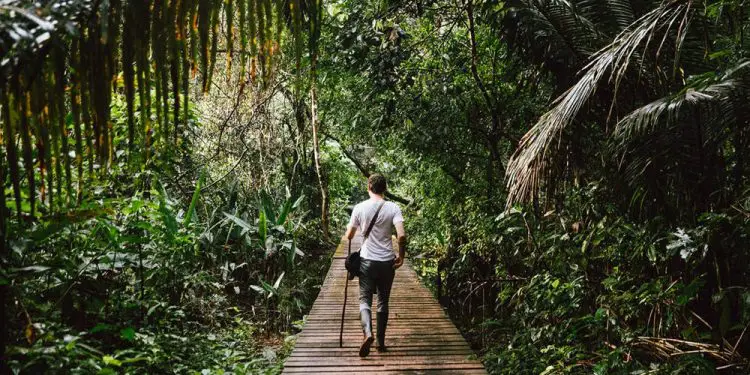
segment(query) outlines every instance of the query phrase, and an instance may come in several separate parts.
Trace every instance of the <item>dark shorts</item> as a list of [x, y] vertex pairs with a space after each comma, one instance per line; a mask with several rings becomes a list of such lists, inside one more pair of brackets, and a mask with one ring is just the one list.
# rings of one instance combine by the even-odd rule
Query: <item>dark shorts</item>
[[376, 261], [362, 258], [360, 268], [359, 285], [360, 289], [359, 292], [360, 310], [371, 310], [373, 295], [376, 290], [378, 295], [377, 312], [388, 312], [388, 302], [393, 281], [395, 276], [394, 261]]

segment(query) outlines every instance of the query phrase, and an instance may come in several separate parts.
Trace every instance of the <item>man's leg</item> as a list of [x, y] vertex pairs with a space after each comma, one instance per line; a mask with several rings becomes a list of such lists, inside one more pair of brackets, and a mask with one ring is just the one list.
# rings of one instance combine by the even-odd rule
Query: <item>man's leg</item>
[[360, 348], [359, 354], [362, 358], [368, 355], [373, 341], [371, 311], [373, 292], [376, 287], [374, 278], [372, 274], [373, 272], [372, 265], [370, 260], [362, 259], [360, 267], [359, 286], [359, 304], [361, 323], [364, 336], [364, 340]]
[[378, 291], [377, 318], [377, 331], [378, 351], [386, 351], [385, 341], [385, 337], [389, 313], [389, 299], [392, 286], [395, 275], [395, 271], [393, 268], [393, 261], [388, 262], [382, 262], [381, 267], [376, 284]]

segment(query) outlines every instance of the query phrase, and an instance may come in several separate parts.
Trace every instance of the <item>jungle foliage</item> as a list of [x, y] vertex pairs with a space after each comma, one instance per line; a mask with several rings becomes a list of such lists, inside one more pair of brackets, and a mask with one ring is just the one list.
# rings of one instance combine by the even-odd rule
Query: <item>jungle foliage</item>
[[[125, 161], [109, 167], [107, 176], [86, 181], [85, 200], [61, 214], [42, 216], [37, 222], [10, 222], [8, 255], [3, 268], [2, 279], [9, 292], [6, 314], [10, 341], [3, 364], [20, 373], [225, 373], [278, 373], [283, 357], [293, 343], [293, 333], [314, 299], [330, 257], [301, 248], [318, 248], [314, 224], [305, 223], [305, 195], [294, 196], [282, 186], [267, 184], [269, 189], [247, 189], [235, 175], [211, 184], [211, 172], [194, 166], [200, 158], [188, 128], [182, 133], [180, 146], [163, 153], [155, 153], [147, 168], [136, 172]], [[111, 111], [114, 121], [127, 122], [125, 98], [114, 96]], [[115, 142], [117, 154], [126, 153], [127, 142]], [[201, 127], [191, 111], [189, 127]], [[115, 139], [125, 139], [126, 133], [115, 134]], [[7, 199], [8, 211], [15, 201]], [[299, 244], [298, 236], [309, 242]]]
[[0, 106], [2, 110], [2, 270], [4, 362], [15, 372], [100, 373], [236, 373], [277, 372], [328, 267], [330, 239], [347, 224], [350, 205], [364, 198], [364, 177], [378, 170], [390, 179], [389, 198], [403, 205], [410, 241], [408, 256], [492, 373], [551, 374], [673, 374], [746, 373], [750, 368], [750, 258], [750, 167], [744, 158], [750, 127], [747, 5], [737, 0], [512, 0], [381, 0], [75, 1], [59, 2], [0, 1]]
[[[2, 270], [0, 277], [2, 312], [0, 372], [37, 373], [237, 373], [278, 372], [283, 357], [293, 341], [292, 334], [315, 297], [328, 258], [310, 214], [311, 196], [286, 176], [294, 174], [291, 165], [265, 149], [267, 142], [245, 144], [238, 154], [222, 152], [236, 145], [225, 143], [215, 147], [205, 139], [222, 141], [223, 136], [258, 137], [271, 124], [250, 107], [278, 92], [270, 89], [282, 74], [282, 47], [291, 62], [291, 85], [305, 80], [300, 61], [316, 46], [320, 1], [200, 1], [93, 1], [37, 2], [7, 1], [0, 4], [0, 93], [2, 97], [2, 173], [4, 203], [0, 209]], [[239, 113], [254, 115], [249, 125], [233, 113], [218, 119], [211, 115], [209, 88], [226, 93], [230, 81], [237, 82]], [[246, 174], [234, 173], [239, 165], [262, 183], [246, 184]], [[305, 145], [283, 149], [283, 153], [312, 153]], [[252, 169], [244, 155], [261, 156]], [[297, 181], [308, 177], [308, 164], [303, 164]]]
[[322, 34], [332, 48], [322, 53], [330, 89], [322, 98], [326, 131], [335, 134], [360, 164], [386, 172], [397, 184], [399, 193], [413, 199], [407, 224], [414, 263], [480, 352], [488, 369], [497, 373], [745, 373], [748, 368], [748, 252], [748, 169], [744, 157], [748, 127], [747, 39], [748, 10], [741, 2], [723, 1], [580, 1], [422, 1], [367, 4], [348, 0], [333, 8], [330, 32]]

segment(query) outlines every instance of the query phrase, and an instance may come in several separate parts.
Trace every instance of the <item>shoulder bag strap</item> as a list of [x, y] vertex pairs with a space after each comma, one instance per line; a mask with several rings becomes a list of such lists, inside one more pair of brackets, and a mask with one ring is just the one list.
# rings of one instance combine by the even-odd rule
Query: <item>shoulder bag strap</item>
[[365, 239], [367, 239], [374, 225], [377, 220], [379, 213], [385, 202], [384, 200], [379, 203], [379, 204], [369, 225], [363, 235]]

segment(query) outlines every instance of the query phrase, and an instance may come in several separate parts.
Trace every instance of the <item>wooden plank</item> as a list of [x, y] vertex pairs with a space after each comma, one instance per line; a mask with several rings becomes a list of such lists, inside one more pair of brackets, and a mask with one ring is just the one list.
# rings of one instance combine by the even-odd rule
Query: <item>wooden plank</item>
[[356, 371], [366, 372], [367, 371], [379, 373], [387, 371], [413, 372], [417, 371], [421, 372], [427, 370], [431, 370], [436, 373], [441, 373], [437, 371], [442, 371], [447, 374], [453, 374], [457, 370], [479, 370], [484, 369], [481, 363], [475, 360], [475, 363], [443, 364], [429, 364], [409, 363], [389, 365], [369, 365], [353, 362], [348, 366], [332, 366], [307, 368], [305, 367], [296, 367], [284, 368], [283, 373], [308, 373], [312, 370], [319, 372], [334, 373], [350, 373]]
[[447, 364], [474, 363], [474, 360], [468, 355], [454, 355], [456, 354], [438, 356], [434, 356], [418, 354], [413, 354], [409, 356], [379, 356], [374, 355], [363, 358], [357, 358], [358, 362], [352, 361], [352, 359], [347, 357], [324, 357], [320, 358], [314, 357], [293, 357], [288, 359], [285, 363], [285, 367], [316, 366], [349, 366], [353, 364], [372, 365], [394, 365], [398, 364], [403, 365], [408, 365], [413, 363], [430, 364]]
[[[427, 350], [423, 347], [408, 348], [407, 346], [400, 348], [394, 348], [386, 352], [378, 352], [376, 356], [381, 358], [396, 357], [408, 357], [417, 355], [422, 356], [449, 356], [456, 355], [466, 357], [473, 355], [473, 351], [467, 348], [448, 349], [444, 348], [439, 350]], [[320, 358], [348, 356], [354, 353], [348, 348], [341, 348], [337, 350], [330, 349], [322, 350], [310, 350], [308, 347], [308, 351], [295, 351], [288, 359], [313, 357]]]
[[[440, 374], [446, 374], [448, 372], [444, 370], [436, 370], [406, 371], [390, 370], [392, 371], [374, 370], [367, 371], [349, 370], [349, 369], [342, 371], [335, 372], [317, 371], [311, 369], [304, 374], [320, 375], [331, 374], [342, 374], [344, 373], [350, 375], [371, 375], [375, 374], [382, 375], [409, 374], [409, 373], [425, 375]], [[465, 375], [487, 375], [486, 371], [483, 369], [454, 369], [449, 372], [450, 374]]]
[[[447, 340], [415, 338], [395, 338], [389, 339], [386, 337], [386, 345], [399, 346], [429, 345], [454, 344], [454, 345], [466, 342], [459, 339], [452, 338]], [[315, 340], [310, 340], [298, 341], [295, 345], [303, 347], [339, 347], [338, 336], [334, 337], [332, 336]], [[362, 336], [344, 336], [344, 346], [359, 347], [362, 340]]]
[[[379, 353], [373, 348], [369, 357], [358, 358], [358, 350], [362, 337], [359, 319], [358, 280], [348, 281], [347, 310], [344, 318], [343, 347], [339, 347], [339, 330], [341, 322], [341, 310], [346, 282], [346, 272], [343, 264], [347, 246], [343, 243], [337, 247], [331, 266], [303, 328], [297, 338], [295, 348], [284, 364], [283, 374], [304, 374], [402, 374], [406, 373], [427, 374], [486, 374], [485, 369], [454, 325], [431, 294], [422, 284], [408, 262], [397, 271], [390, 299], [390, 314], [386, 342], [389, 348], [387, 352]], [[356, 237], [352, 244], [353, 249], [358, 249], [362, 237]], [[376, 325], [376, 314], [373, 314], [373, 329]], [[377, 305], [377, 294], [372, 302]]]
[[[442, 333], [449, 332], [458, 332], [457, 328], [450, 326], [446, 326], [438, 324], [418, 324], [420, 323], [406, 325], [402, 324], [395, 324], [391, 326], [390, 321], [387, 328], [387, 332], [413, 332], [418, 334], [425, 331], [425, 328], [429, 329], [429, 333], [424, 334], [434, 334], [438, 332]], [[313, 334], [324, 333], [333, 330], [339, 331], [340, 326], [333, 325], [325, 323], [327, 324], [308, 325], [304, 327], [304, 333], [309, 333]], [[361, 328], [360, 324], [345, 323], [344, 330], [345, 332], [350, 330], [360, 332]]]
[[[456, 344], [446, 343], [438, 346], [425, 344], [399, 345], [392, 345], [389, 347], [394, 349], [382, 354], [392, 355], [396, 353], [415, 351], [427, 352], [434, 351], [460, 351], [465, 350], [472, 351], [466, 343], [454, 343]], [[299, 353], [311, 352], [324, 353], [349, 352], [348, 347], [358, 347], [358, 345], [348, 345], [345, 343], [344, 348], [338, 348], [338, 346], [334, 349], [324, 348], [324, 349], [312, 347], [296, 347], [292, 355]]]

